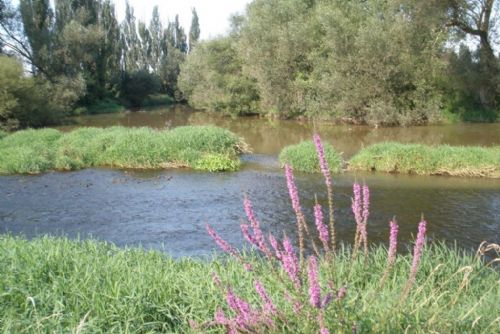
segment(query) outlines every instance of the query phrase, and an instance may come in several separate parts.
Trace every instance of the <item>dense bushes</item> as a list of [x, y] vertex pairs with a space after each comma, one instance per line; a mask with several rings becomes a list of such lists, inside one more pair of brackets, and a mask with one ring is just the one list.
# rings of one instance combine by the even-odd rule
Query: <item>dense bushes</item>
[[4, 138], [0, 143], [0, 174], [25, 173], [35, 174], [50, 170], [73, 170], [91, 167], [106, 166], [121, 168], [164, 168], [187, 167], [201, 170], [216, 171], [226, 170], [231, 171], [238, 169], [240, 163], [238, 155], [245, 150], [245, 144], [234, 134], [224, 129], [208, 126], [185, 126], [166, 131], [155, 130], [148, 128], [133, 128], [115, 127], [103, 129], [99, 128], [81, 128], [65, 134], [53, 129], [31, 130], [20, 131]]
[[0, 87], [2, 88], [0, 92], [0, 128], [10, 130], [27, 127], [38, 127], [56, 123], [70, 111], [75, 103], [83, 92], [83, 84], [81, 80], [77, 78], [73, 79], [65, 77], [54, 78], [53, 81], [48, 81], [41, 78], [24, 77], [22, 64], [14, 58], [4, 56], [0, 56]]

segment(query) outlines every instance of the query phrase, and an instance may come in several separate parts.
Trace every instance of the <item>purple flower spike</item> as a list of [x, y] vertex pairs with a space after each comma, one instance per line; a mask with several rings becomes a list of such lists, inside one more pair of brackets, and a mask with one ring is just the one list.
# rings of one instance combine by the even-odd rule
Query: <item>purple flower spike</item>
[[298, 194], [297, 188], [294, 179], [293, 171], [292, 167], [287, 164], [285, 164], [285, 172], [287, 181], [287, 185], [289, 192], [290, 197], [292, 202], [292, 206], [295, 212], [297, 213], [301, 212], [301, 209]]
[[422, 220], [419, 224], [417, 237], [414, 249], [412, 267], [411, 269], [410, 276], [413, 280], [415, 278], [419, 263], [420, 263], [421, 256], [423, 248], [425, 243], [426, 225], [426, 221]]
[[321, 303], [320, 288], [318, 278], [318, 269], [316, 257], [311, 256], [309, 261], [308, 270], [309, 288], [309, 292], [310, 304], [318, 309], [321, 308]]
[[238, 258], [238, 254], [235, 249], [220, 237], [213, 228], [211, 228], [207, 223], [206, 225], [206, 229], [208, 233], [214, 240], [219, 247], [225, 252]]
[[347, 291], [347, 287], [344, 286], [340, 288], [337, 293], [337, 300], [341, 300], [346, 297]]
[[323, 223], [323, 216], [322, 209], [320, 204], [316, 204], [314, 207], [314, 213], [316, 226], [319, 234], [319, 237], [326, 251], [327, 250], [329, 249], [328, 244], [329, 238], [329, 234], [327, 225]]
[[369, 188], [367, 185], [363, 185], [363, 221], [366, 225], [369, 215], [370, 199], [370, 195]]
[[269, 314], [276, 314], [276, 308], [273, 303], [260, 281], [256, 281], [255, 284], [255, 288], [263, 302], [264, 302], [264, 311]]
[[290, 278], [295, 285], [296, 289], [300, 289], [300, 280], [298, 276], [299, 272], [299, 262], [296, 255], [291, 242], [288, 238], [284, 238], [283, 245], [284, 250], [282, 253], [282, 260], [283, 268]]
[[390, 243], [388, 253], [388, 264], [391, 265], [395, 262], [397, 249], [398, 226], [394, 219], [393, 221], [390, 222]]
[[324, 148], [322, 144], [320, 136], [316, 133], [313, 137], [314, 142], [316, 149], [319, 161], [321, 172], [323, 173], [325, 180], [326, 186], [330, 187], [332, 183], [331, 178], [330, 170], [325, 155]]
[[244, 208], [251, 227], [253, 231], [253, 236], [251, 238], [247, 228], [244, 232], [242, 226], [242, 231], [246, 239], [252, 244], [259, 248], [267, 257], [273, 257], [268, 247], [265, 242], [264, 236], [260, 227], [260, 224], [255, 215], [253, 209], [251, 201], [246, 197], [244, 199]]
[[354, 183], [353, 186], [353, 193], [354, 197], [352, 201], [352, 211], [354, 215], [356, 222], [358, 225], [362, 223], [362, 206], [361, 201], [362, 203], [361, 194], [361, 187], [358, 183]]

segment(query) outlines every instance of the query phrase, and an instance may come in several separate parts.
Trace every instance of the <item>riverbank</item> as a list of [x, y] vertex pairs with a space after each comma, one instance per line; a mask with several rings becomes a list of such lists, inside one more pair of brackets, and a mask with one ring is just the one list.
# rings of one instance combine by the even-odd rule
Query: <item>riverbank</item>
[[19, 131], [0, 139], [0, 174], [36, 174], [51, 170], [74, 170], [92, 167], [106, 167], [140, 169], [153, 169], [185, 167], [204, 171], [233, 171], [238, 169], [240, 164], [239, 156], [246, 148], [246, 144], [231, 131], [212, 126], [184, 126], [169, 130], [156, 130], [149, 128], [129, 128], [116, 126], [108, 128], [82, 128], [66, 133], [53, 129], [29, 130]]
[[[122, 332], [165, 332], [190, 333], [189, 320], [201, 323], [212, 319], [218, 307], [225, 305], [224, 296], [212, 280], [211, 273], [216, 272], [224, 284], [230, 284], [236, 294], [256, 306], [261, 302], [252, 284], [256, 277], [260, 280], [273, 300], [284, 313], [283, 332], [304, 332], [315, 319], [298, 318], [286, 300], [280, 300], [282, 283], [278, 282], [266, 262], [253, 258], [254, 272], [248, 272], [235, 260], [217, 257], [208, 261], [195, 260], [186, 258], [176, 261], [161, 253], [139, 249], [121, 249], [109, 244], [93, 241], [71, 241], [66, 239], [46, 237], [30, 240], [0, 235], [0, 266], [4, 269], [0, 279], [0, 288], [3, 292], [0, 301], [0, 332], [31, 331], [97, 333]], [[400, 332], [408, 329], [415, 333], [438, 332], [491, 332], [498, 323], [496, 308], [499, 292], [498, 271], [484, 265], [480, 259], [462, 251], [437, 244], [425, 249], [414, 289], [403, 304], [399, 304], [399, 296], [404, 287], [411, 262], [410, 255], [399, 256], [385, 285], [381, 289], [379, 283], [386, 267], [387, 249], [378, 246], [372, 250], [366, 264], [363, 259], [351, 263], [349, 254], [343, 249], [332, 264], [322, 263], [322, 272], [331, 272], [335, 284], [349, 284], [345, 300], [335, 302], [326, 310], [325, 319], [329, 328], [343, 328], [355, 326], [358, 333], [371, 332]], [[212, 327], [210, 333], [224, 333], [223, 327]], [[321, 283], [326, 288], [326, 277], [321, 277]]]

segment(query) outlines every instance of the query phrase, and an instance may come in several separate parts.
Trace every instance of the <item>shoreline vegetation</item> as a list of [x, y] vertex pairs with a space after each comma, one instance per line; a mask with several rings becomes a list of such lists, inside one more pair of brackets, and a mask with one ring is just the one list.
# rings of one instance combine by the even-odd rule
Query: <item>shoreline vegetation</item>
[[[331, 169], [332, 173], [342, 171], [342, 166], [346, 165], [345, 170], [352, 171], [370, 171], [424, 175], [442, 175], [464, 177], [500, 178], [500, 146], [489, 147], [467, 146], [454, 146], [444, 145], [432, 146], [420, 144], [408, 144], [393, 142], [383, 142], [374, 144], [362, 149], [349, 160], [345, 161], [340, 160], [340, 154], [334, 151], [334, 149], [327, 146], [328, 156], [332, 156]], [[319, 173], [318, 160], [312, 141], [306, 141], [299, 144], [285, 147], [280, 154], [280, 160], [282, 164], [289, 163], [296, 171], [311, 173]]]
[[[236, 283], [233, 278], [238, 277], [238, 283], [233, 291], [253, 305], [260, 302], [253, 285], [253, 276], [257, 274], [274, 300], [278, 302], [275, 290], [283, 284], [272, 272], [270, 262], [249, 252], [244, 257], [254, 267], [254, 273], [247, 272], [238, 260], [220, 256], [207, 261], [185, 258], [175, 260], [160, 252], [133, 248], [121, 249], [111, 244], [92, 240], [80, 241], [51, 237], [36, 238], [29, 241], [23, 238], [4, 235], [0, 237], [0, 266], [5, 269], [0, 277], [0, 287], [3, 293], [0, 303], [0, 331], [5, 332], [35, 331], [56, 332], [77, 331], [81, 333], [138, 332], [161, 332], [198, 333], [189, 324], [190, 319], [198, 323], [209, 321], [222, 303], [223, 295], [211, 277], [215, 271], [222, 281]], [[392, 267], [393, 272], [381, 289], [379, 283], [386, 269], [387, 249], [383, 246], [372, 247], [368, 258], [359, 257], [353, 262], [349, 248], [340, 248], [334, 262], [320, 260], [318, 264], [322, 273], [334, 273], [332, 279], [339, 284], [349, 281], [348, 291], [344, 299], [333, 301], [324, 318], [328, 325], [335, 327], [339, 308], [343, 311], [340, 316], [353, 321], [359, 333], [372, 332], [401, 332], [409, 328], [417, 334], [432, 330], [440, 332], [464, 332], [485, 333], [494, 329], [498, 321], [496, 308], [499, 291], [498, 271], [473, 254], [438, 243], [425, 247], [416, 279], [418, 283], [415, 292], [409, 295], [402, 307], [398, 304], [398, 294], [406, 282], [406, 273], [411, 265], [411, 254], [398, 256]], [[283, 311], [289, 326], [297, 332], [305, 332], [309, 321], [299, 318], [293, 310], [285, 307], [286, 301], [282, 300], [277, 306]], [[224, 333], [223, 327], [206, 329], [211, 333]]]
[[93, 167], [108, 167], [138, 169], [152, 169], [188, 167], [196, 170], [213, 171], [233, 171], [238, 169], [240, 165], [239, 155], [248, 150], [248, 146], [231, 131], [212, 126], [183, 126], [168, 130], [156, 130], [149, 128], [130, 128], [116, 126], [108, 128], [82, 128], [66, 133], [53, 129], [27, 130], [19, 131], [0, 139], [0, 174], [36, 174], [51, 170], [67, 171]]

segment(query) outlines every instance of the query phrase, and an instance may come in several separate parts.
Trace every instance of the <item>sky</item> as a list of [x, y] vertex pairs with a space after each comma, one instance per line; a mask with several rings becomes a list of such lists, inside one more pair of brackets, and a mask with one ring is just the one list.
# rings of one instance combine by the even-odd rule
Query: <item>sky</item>
[[[161, 19], [165, 26], [167, 19], [173, 21], [178, 13], [180, 22], [188, 34], [191, 23], [191, 9], [195, 7], [199, 18], [201, 34], [201, 39], [205, 39], [212, 38], [227, 32], [229, 28], [229, 19], [230, 15], [238, 12], [243, 14], [247, 4], [252, 0], [129, 0], [130, 5], [134, 8], [134, 13], [136, 18], [149, 23], [154, 5], [158, 5]], [[114, 0], [117, 16], [120, 21], [124, 19], [125, 14], [126, 0]]]

